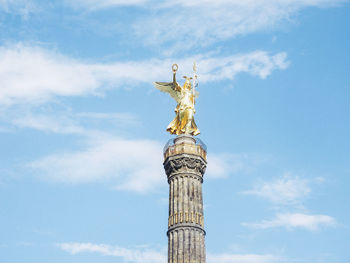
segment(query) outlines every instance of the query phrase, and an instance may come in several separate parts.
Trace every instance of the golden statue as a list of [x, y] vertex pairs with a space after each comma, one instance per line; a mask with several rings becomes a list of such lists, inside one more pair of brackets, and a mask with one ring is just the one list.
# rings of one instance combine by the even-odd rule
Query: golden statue
[[[196, 72], [196, 66], [195, 62], [193, 67], [194, 73], [194, 78], [185, 76], [183, 77], [186, 79], [182, 88], [176, 81], [176, 73], [178, 69], [178, 65], [176, 64], [172, 65], [173, 77], [173, 82], [154, 82], [154, 86], [161, 91], [168, 93], [175, 99], [178, 104], [175, 109], [176, 116], [168, 126], [166, 130], [172, 134], [180, 135], [181, 134], [197, 135], [201, 132], [198, 129], [194, 119], [195, 110], [194, 106], [195, 100], [198, 96], [198, 92], [195, 91], [197, 77]], [[192, 85], [191, 80], [194, 80]]]

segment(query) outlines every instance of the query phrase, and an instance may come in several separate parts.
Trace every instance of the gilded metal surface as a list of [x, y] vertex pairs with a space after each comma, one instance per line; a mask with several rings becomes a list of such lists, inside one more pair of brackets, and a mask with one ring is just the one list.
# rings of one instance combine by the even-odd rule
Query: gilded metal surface
[[195, 109], [195, 100], [198, 95], [195, 91], [197, 75], [196, 74], [196, 68], [195, 63], [193, 68], [194, 72], [194, 78], [184, 76], [185, 80], [186, 79], [184, 84], [182, 87], [177, 83], [176, 78], [176, 73], [178, 69], [177, 63], [172, 66], [173, 76], [173, 82], [154, 82], [154, 86], [158, 89], [162, 91], [170, 94], [176, 101], [178, 103], [175, 109], [176, 116], [168, 126], [166, 130], [172, 134], [180, 135], [181, 134], [189, 134], [194, 136], [199, 134], [200, 132], [196, 124], [194, 119]]

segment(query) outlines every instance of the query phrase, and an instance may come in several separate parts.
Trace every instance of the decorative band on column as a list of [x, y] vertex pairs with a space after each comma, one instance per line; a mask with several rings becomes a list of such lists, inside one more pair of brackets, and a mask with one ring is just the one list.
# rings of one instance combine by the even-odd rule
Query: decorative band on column
[[202, 235], [206, 235], [206, 231], [201, 227], [197, 225], [189, 224], [183, 224], [181, 225], [177, 225], [172, 227], [168, 229], [167, 234], [168, 237], [170, 233], [176, 230], [176, 231], [179, 230], [186, 230], [186, 229], [190, 230], [190, 231], [195, 229], [198, 230], [204, 234]]
[[202, 158], [198, 156], [185, 154], [180, 155], [182, 156], [172, 156], [167, 158], [164, 163], [164, 168], [166, 173], [168, 177], [176, 173], [194, 173], [203, 176], [205, 172], [206, 168], [206, 161]]
[[178, 213], [173, 214], [175, 215], [170, 215], [168, 219], [168, 227], [170, 227], [177, 224], [187, 223], [191, 223], [201, 225], [199, 226], [204, 227], [204, 217], [203, 215], [199, 213], [187, 212], [180, 212]]
[[169, 185], [169, 206], [168, 229], [167, 233], [168, 239], [168, 263], [205, 263], [205, 237], [203, 209], [202, 189], [203, 177], [207, 166], [206, 157], [206, 148], [201, 144], [197, 144], [196, 140], [190, 136], [181, 136], [181, 138], [176, 138], [169, 147], [168, 143], [164, 150], [164, 167], [167, 177]]

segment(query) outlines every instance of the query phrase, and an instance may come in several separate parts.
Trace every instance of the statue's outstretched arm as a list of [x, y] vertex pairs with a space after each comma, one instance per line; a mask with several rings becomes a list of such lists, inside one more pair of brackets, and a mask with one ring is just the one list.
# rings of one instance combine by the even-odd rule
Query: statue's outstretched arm
[[176, 78], [176, 71], [174, 71], [173, 74], [173, 89], [176, 91], [181, 91], [181, 86], [177, 83]]
[[173, 64], [172, 66], [173, 76], [173, 89], [176, 91], [181, 91], [181, 86], [177, 83], [176, 78], [176, 73], [178, 69], [178, 65], [177, 64]]

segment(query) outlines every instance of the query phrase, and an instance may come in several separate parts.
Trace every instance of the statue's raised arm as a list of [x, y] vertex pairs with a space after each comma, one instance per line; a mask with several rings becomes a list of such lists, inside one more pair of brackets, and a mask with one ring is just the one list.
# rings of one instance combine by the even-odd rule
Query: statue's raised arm
[[[178, 69], [177, 63], [172, 66], [173, 76], [173, 82], [154, 82], [155, 87], [163, 92], [169, 93], [176, 101], [178, 103], [175, 109], [176, 116], [171, 123], [167, 126], [167, 131], [173, 134], [179, 135], [180, 134], [198, 135], [200, 133], [196, 125], [194, 120], [195, 108], [194, 109], [195, 102], [195, 98], [198, 97], [198, 93], [194, 91], [193, 86], [191, 82], [192, 78], [190, 77], [184, 77], [186, 80], [182, 88], [177, 82], [176, 79], [176, 73]], [[198, 76], [196, 74], [194, 79]]]
[[173, 76], [173, 82], [154, 82], [154, 86], [161, 91], [166, 93], [170, 94], [171, 97], [175, 99], [178, 104], [181, 98], [181, 88], [177, 82], [176, 79], [176, 72], [178, 68], [177, 64], [175, 64], [172, 66]]

